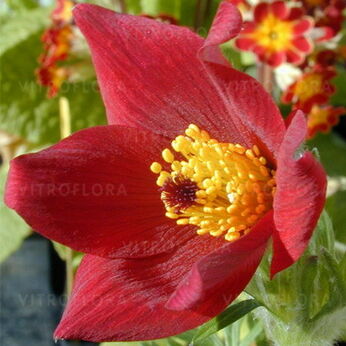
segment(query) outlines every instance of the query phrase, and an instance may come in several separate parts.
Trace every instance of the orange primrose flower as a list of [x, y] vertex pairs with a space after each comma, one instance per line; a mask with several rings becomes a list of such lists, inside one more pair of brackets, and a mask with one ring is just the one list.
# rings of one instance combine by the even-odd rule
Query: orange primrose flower
[[55, 8], [51, 14], [51, 18], [54, 24], [65, 24], [73, 21], [72, 11], [73, 8], [76, 4], [76, 2], [71, 0], [57, 0], [56, 8]]
[[71, 43], [74, 35], [73, 32], [73, 26], [72, 9], [75, 4], [75, 2], [71, 0], [57, 0], [57, 4], [51, 15], [52, 25], [46, 30], [42, 36], [42, 40], [44, 48], [44, 52], [39, 58], [40, 66], [36, 72], [38, 83], [48, 88], [48, 97], [54, 97], [59, 90], [64, 80], [69, 76], [66, 68], [58, 64], [63, 61], [64, 61], [68, 58], [71, 48]]
[[307, 116], [308, 133], [307, 135], [309, 139], [315, 136], [317, 132], [326, 133], [330, 131], [332, 127], [336, 125], [339, 121], [340, 116], [346, 114], [346, 107], [335, 107], [328, 105], [322, 106], [314, 105], [310, 112]]
[[272, 3], [263, 2], [257, 5], [254, 10], [254, 21], [250, 22], [245, 22], [241, 33], [235, 42], [236, 46], [240, 49], [254, 52], [258, 57], [260, 61], [264, 62], [274, 67], [276, 67], [285, 62], [299, 64], [303, 62], [306, 55], [312, 51], [313, 46], [311, 40], [307, 38], [306, 34], [312, 29], [314, 23], [312, 18], [304, 15], [303, 9], [297, 8], [289, 8], [284, 1], [276, 1]]
[[40, 84], [47, 87], [48, 88], [47, 95], [50, 98], [55, 97], [58, 92], [63, 82], [67, 79], [68, 75], [68, 72], [66, 68], [54, 65], [52, 66], [45, 66], [40, 68], [36, 71], [37, 77], [38, 79]]
[[300, 109], [309, 114], [314, 104], [319, 105], [327, 103], [329, 98], [335, 91], [335, 87], [330, 83], [331, 79], [335, 77], [336, 73], [334, 68], [324, 68], [318, 67], [305, 73], [284, 92], [282, 96], [282, 103], [293, 103], [295, 109]]
[[247, 0], [227, 0], [231, 3], [237, 7], [241, 12], [242, 13], [249, 11], [251, 9], [251, 5], [249, 4]]

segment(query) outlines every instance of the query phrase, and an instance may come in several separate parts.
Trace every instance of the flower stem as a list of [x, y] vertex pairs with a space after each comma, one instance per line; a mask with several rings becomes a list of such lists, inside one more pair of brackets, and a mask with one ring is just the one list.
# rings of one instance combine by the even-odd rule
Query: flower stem
[[273, 90], [273, 69], [267, 64], [263, 63], [259, 66], [258, 71], [258, 78], [260, 82], [263, 86], [267, 92], [271, 94]]
[[[69, 103], [67, 97], [60, 97], [59, 102], [60, 127], [60, 135], [62, 139], [68, 137], [71, 133], [71, 117]], [[73, 283], [73, 250], [67, 246], [65, 251], [66, 259], [65, 257], [66, 273], [66, 288], [67, 298], [71, 295]]]
[[122, 13], [126, 13], [127, 11], [126, 1], [124, 0], [118, 0], [120, 11]]
[[196, 3], [195, 12], [194, 27], [194, 31], [198, 31], [202, 23], [203, 19], [203, 0], [197, 0]]

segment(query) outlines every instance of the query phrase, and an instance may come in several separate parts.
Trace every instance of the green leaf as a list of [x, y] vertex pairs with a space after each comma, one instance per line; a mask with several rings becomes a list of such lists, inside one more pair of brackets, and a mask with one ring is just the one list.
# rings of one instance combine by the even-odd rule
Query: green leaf
[[[37, 67], [37, 58], [40, 54], [42, 49], [40, 40], [41, 32], [38, 31], [8, 50], [2, 55], [1, 66], [7, 66], [2, 69], [2, 82], [0, 88], [1, 95], [0, 106], [0, 118], [1, 128], [11, 134], [16, 135], [38, 146], [46, 145], [57, 142], [60, 138], [58, 98], [52, 99], [46, 99], [46, 90], [37, 84], [34, 72]], [[105, 113], [97, 85], [96, 80], [92, 79], [84, 82], [63, 84], [61, 95], [66, 96], [70, 103], [72, 132], [88, 127], [105, 124]], [[25, 51], [25, 58], [22, 57]]]
[[10, 209], [4, 204], [3, 200], [5, 185], [7, 174], [7, 168], [3, 166], [0, 169], [0, 262], [4, 261], [7, 257], [17, 250], [21, 245], [23, 241], [30, 233], [30, 228], [14, 211]]
[[249, 332], [241, 341], [238, 346], [249, 346], [254, 343], [255, 339], [263, 332], [263, 327], [261, 323], [259, 322], [258, 322], [251, 328]]
[[128, 13], [135, 14], [141, 14], [142, 12], [141, 4], [141, 0], [127, 0], [126, 3]]
[[5, 0], [6, 3], [11, 10], [20, 11], [37, 8], [39, 6], [40, 2], [37, 0]]
[[[21, 42], [29, 38], [32, 34], [36, 33], [41, 30], [48, 25], [49, 21], [49, 13], [51, 9], [45, 8], [39, 8], [37, 9], [16, 14], [14, 17], [10, 17], [0, 28], [0, 34], [1, 38], [0, 45], [0, 56], [6, 52], [7, 50], [12, 48]], [[23, 60], [23, 54], [19, 54], [18, 59]]]
[[249, 299], [232, 305], [219, 315], [202, 326], [197, 332], [193, 339], [193, 342], [199, 341], [206, 338], [238, 320], [239, 319], [244, 316], [251, 311], [260, 306], [260, 304], [254, 299]]
[[345, 229], [346, 221], [346, 212], [345, 214], [346, 206], [346, 191], [338, 191], [327, 199], [326, 208], [327, 211], [333, 221], [333, 225], [335, 230], [335, 236], [338, 241], [346, 245], [346, 233]]
[[338, 106], [346, 106], [346, 97], [345, 99], [346, 91], [346, 85], [345, 81], [346, 77], [346, 70], [343, 68], [338, 68], [337, 71], [337, 76], [333, 79], [333, 83], [336, 87], [336, 92], [331, 98], [331, 104]]
[[151, 0], [149, 1], [145, 0], [141, 0], [141, 6], [142, 10], [145, 14], [154, 15], [164, 14], [168, 14], [178, 19], [179, 19], [180, 15], [180, 11], [182, 0], [169, 0], [171, 1], [163, 0]]
[[334, 133], [327, 134], [329, 135], [320, 134], [315, 138], [308, 142], [309, 148], [317, 147], [320, 155], [321, 161], [329, 176], [341, 176], [345, 175], [346, 159], [346, 142], [338, 135]]

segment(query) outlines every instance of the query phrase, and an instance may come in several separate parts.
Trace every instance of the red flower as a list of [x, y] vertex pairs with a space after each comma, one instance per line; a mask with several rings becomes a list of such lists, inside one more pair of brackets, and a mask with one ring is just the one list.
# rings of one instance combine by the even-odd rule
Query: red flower
[[327, 68], [317, 67], [312, 70], [305, 73], [294, 83], [288, 88], [282, 96], [282, 101], [285, 103], [294, 103], [294, 108], [303, 110], [304, 112], [309, 113], [314, 105], [321, 105], [328, 102], [329, 98], [335, 91], [335, 87], [331, 83], [331, 79], [335, 77], [336, 75], [335, 69], [331, 67]]
[[319, 40], [327, 40], [331, 38], [337, 34], [341, 29], [344, 18], [343, 11], [346, 6], [346, 1], [344, 0], [295, 0], [302, 4], [306, 10], [308, 14], [314, 17], [316, 21], [316, 27], [322, 31], [321, 35]]
[[7, 205], [14, 209], [37, 231], [45, 236], [87, 253], [78, 271], [72, 296], [54, 337], [93, 340], [140, 340], [166, 337], [198, 326], [221, 312], [242, 291], [253, 275], [271, 238], [274, 248], [272, 275], [288, 267], [298, 259], [306, 247], [324, 204], [326, 179], [323, 169], [310, 152], [296, 153], [306, 135], [307, 128], [304, 115], [298, 112], [287, 129], [275, 104], [259, 83], [249, 76], [231, 68], [217, 46], [234, 37], [240, 30], [241, 16], [232, 4], [223, 1], [207, 40], [203, 39], [186, 28], [164, 24], [146, 18], [119, 14], [93, 5], [83, 4], [77, 6], [74, 13], [77, 23], [89, 42], [110, 124], [81, 131], [53, 146], [38, 153], [21, 156], [12, 161], [5, 197]]
[[243, 30], [235, 42], [239, 49], [252, 51], [258, 56], [259, 60], [275, 67], [287, 61], [288, 62], [297, 64], [302, 63], [305, 57], [312, 49], [312, 42], [306, 37], [306, 33], [313, 27], [313, 19], [304, 15], [303, 10], [296, 8], [289, 8], [285, 2], [281, 1], [276, 1], [272, 3], [263, 2], [257, 5], [254, 10], [254, 22], [245, 22]]
[[318, 132], [327, 133], [331, 130], [332, 127], [336, 125], [339, 121], [340, 116], [346, 114], [346, 108], [342, 107], [334, 107], [329, 105], [321, 106], [314, 105], [311, 111], [307, 114], [308, 124], [308, 138], [314, 137]]
[[62, 84], [68, 77], [68, 70], [65, 66], [61, 66], [60, 63], [65, 61], [68, 57], [71, 51], [72, 41], [74, 37], [74, 29], [72, 23], [72, 9], [76, 2], [69, 0], [57, 0], [56, 7], [51, 14], [52, 24], [42, 35], [42, 40], [44, 47], [44, 52], [39, 58], [40, 67], [36, 71], [36, 73], [39, 84], [47, 87], [48, 89], [47, 93], [48, 97], [54, 97], [58, 92]]

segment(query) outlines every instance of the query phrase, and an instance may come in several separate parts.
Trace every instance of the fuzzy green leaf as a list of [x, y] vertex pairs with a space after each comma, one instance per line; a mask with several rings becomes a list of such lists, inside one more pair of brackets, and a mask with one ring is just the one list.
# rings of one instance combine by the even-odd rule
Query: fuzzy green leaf
[[256, 308], [261, 305], [254, 299], [249, 299], [232, 305], [219, 315], [202, 326], [197, 332], [193, 339], [193, 342], [199, 341], [204, 339], [208, 337], [238, 320]]

